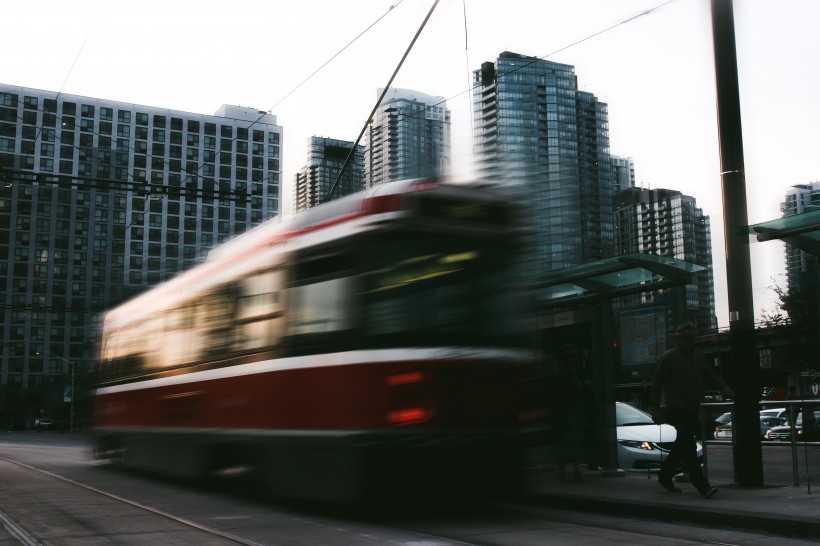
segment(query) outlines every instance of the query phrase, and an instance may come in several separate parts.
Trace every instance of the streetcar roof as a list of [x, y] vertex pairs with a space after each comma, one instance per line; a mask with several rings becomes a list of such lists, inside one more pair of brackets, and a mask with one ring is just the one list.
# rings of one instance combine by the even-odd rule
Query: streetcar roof
[[[384, 184], [302, 211], [283, 221], [277, 217], [267, 221], [212, 250], [205, 262], [169, 280], [142, 293], [112, 309], [106, 314], [105, 322], [109, 324], [122, 320], [127, 323], [146, 317], [154, 310], [153, 302], [161, 301], [164, 307], [171, 305], [174, 300], [184, 302], [209, 286], [217, 285], [225, 278], [224, 263], [236, 263], [239, 258], [253, 254], [289, 239], [324, 228], [371, 215], [402, 210], [403, 206], [399, 198], [405, 194], [429, 190], [442, 186], [439, 181], [431, 179], [408, 179]], [[456, 187], [456, 184], [443, 184], [448, 187]], [[207, 279], [207, 283], [199, 283], [200, 279]]]

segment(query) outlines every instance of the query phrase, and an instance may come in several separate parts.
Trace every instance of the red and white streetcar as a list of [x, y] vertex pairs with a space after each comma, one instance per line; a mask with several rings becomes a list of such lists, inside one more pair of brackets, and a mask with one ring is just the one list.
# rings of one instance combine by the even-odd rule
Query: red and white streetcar
[[436, 487], [485, 490], [514, 483], [519, 473], [522, 420], [531, 414], [534, 358], [525, 343], [518, 296], [511, 276], [517, 241], [514, 215], [509, 203], [490, 190], [429, 180], [411, 180], [382, 185], [294, 215], [288, 222], [267, 222], [212, 251], [206, 262], [108, 312], [104, 320], [96, 417], [96, 454], [132, 467], [183, 477], [208, 478], [245, 471], [274, 494], [295, 498], [360, 500], [369, 496]]

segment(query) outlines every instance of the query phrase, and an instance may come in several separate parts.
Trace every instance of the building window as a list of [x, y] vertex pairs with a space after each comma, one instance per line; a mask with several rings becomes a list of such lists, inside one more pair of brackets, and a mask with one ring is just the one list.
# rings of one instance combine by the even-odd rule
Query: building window
[[16, 108], [18, 103], [18, 97], [16, 94], [6, 93], [0, 93], [0, 106], [6, 106]]

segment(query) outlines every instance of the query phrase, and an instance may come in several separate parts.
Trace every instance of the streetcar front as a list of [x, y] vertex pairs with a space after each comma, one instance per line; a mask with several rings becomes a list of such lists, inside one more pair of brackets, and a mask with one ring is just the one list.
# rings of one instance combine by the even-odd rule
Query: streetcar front
[[482, 488], [513, 488], [520, 478], [523, 431], [534, 411], [534, 365], [526, 304], [516, 273], [519, 236], [514, 209], [496, 193], [483, 189], [425, 184], [422, 189], [375, 198], [369, 206], [380, 211], [359, 229], [301, 249], [296, 257], [290, 292], [291, 325], [289, 350], [296, 354], [359, 354], [363, 361], [344, 374], [328, 372], [336, 381], [305, 403], [314, 403], [312, 416], [346, 415], [348, 420], [339, 425], [364, 431], [361, 444], [367, 445], [370, 480], [398, 490], [435, 481], [457, 490], [470, 489], [470, 481]]

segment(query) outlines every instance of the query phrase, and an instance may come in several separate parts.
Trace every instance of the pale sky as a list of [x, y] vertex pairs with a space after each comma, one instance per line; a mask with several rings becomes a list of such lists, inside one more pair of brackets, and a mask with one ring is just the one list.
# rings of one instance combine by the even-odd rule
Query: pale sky
[[[212, 115], [223, 103], [247, 106], [273, 113], [284, 130], [283, 192], [289, 199], [294, 175], [306, 160], [306, 140], [313, 135], [355, 140], [386, 83], [432, 5], [434, 0], [236, 0], [227, 3], [210, 0], [44, 0], [4, 5], [0, 83]], [[465, 180], [471, 171], [469, 88], [473, 71], [505, 50], [575, 65], [579, 86], [609, 105], [611, 153], [633, 158], [639, 186], [676, 189], [693, 196], [711, 220], [718, 322], [728, 327], [723, 227], [710, 10], [710, 0], [441, 0], [392, 85], [446, 98], [453, 117], [453, 176]], [[780, 217], [779, 207], [789, 186], [820, 180], [820, 103], [817, 99], [820, 62], [820, 41], [815, 37], [820, 11], [817, 0], [734, 0], [749, 216], [750, 224]], [[752, 244], [755, 311], [773, 309], [772, 279], [785, 287], [783, 246], [780, 242]], [[386, 13], [385, 17], [342, 52], [345, 46]], [[335, 58], [299, 88], [300, 84], [336, 54]]]

